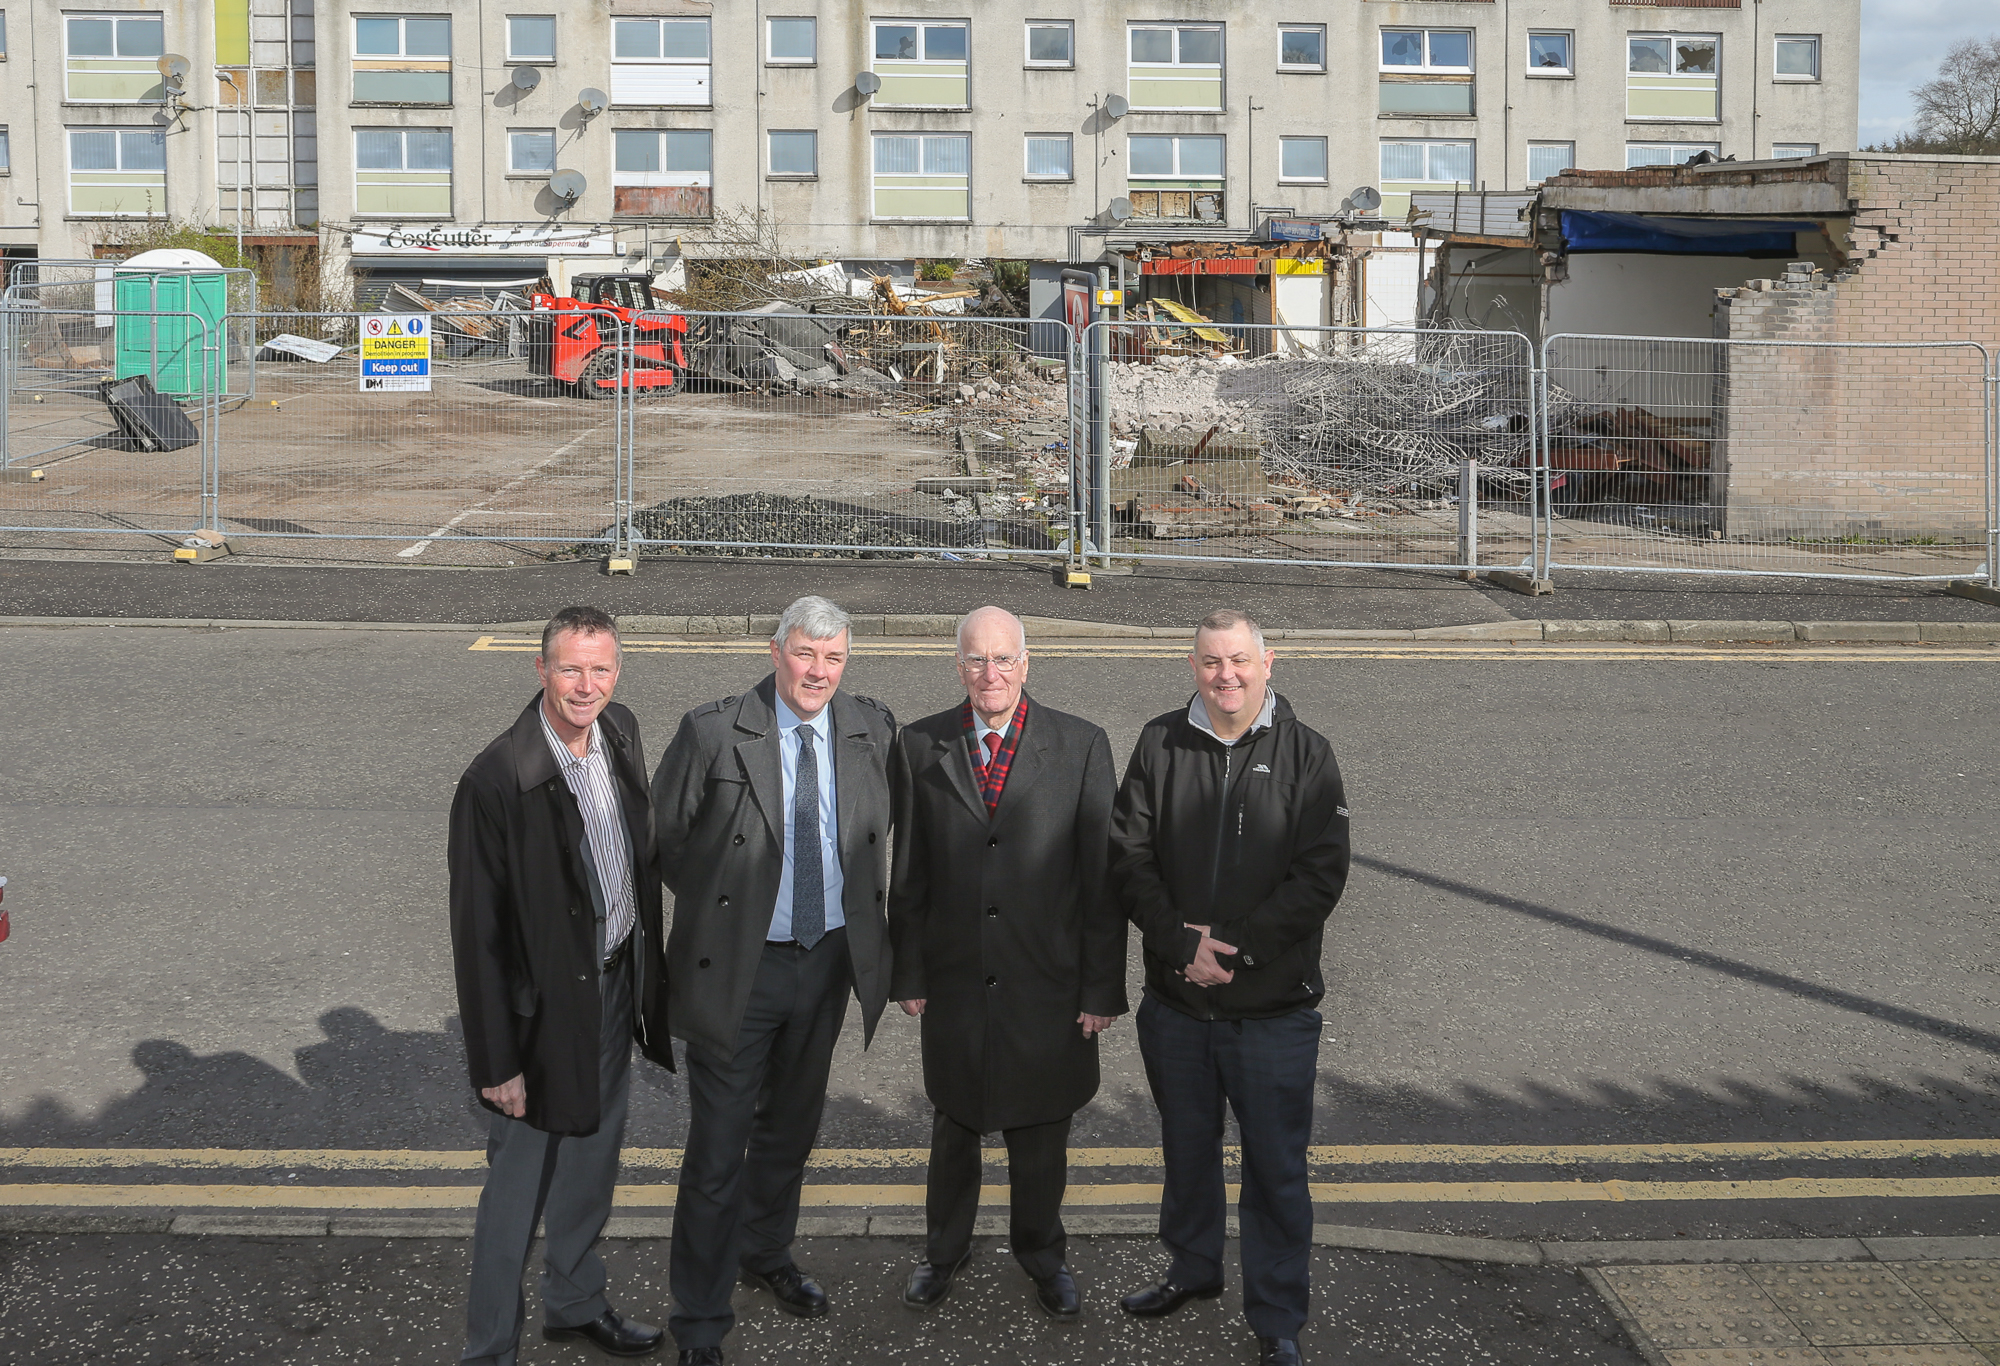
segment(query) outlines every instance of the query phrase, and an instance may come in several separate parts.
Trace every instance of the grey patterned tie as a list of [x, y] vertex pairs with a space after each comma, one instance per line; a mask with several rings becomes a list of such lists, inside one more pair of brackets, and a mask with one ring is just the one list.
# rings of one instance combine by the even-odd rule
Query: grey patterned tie
[[802, 724], [795, 728], [800, 744], [794, 790], [794, 875], [792, 913], [792, 938], [809, 950], [825, 935], [824, 885], [820, 823], [820, 798], [813, 728]]

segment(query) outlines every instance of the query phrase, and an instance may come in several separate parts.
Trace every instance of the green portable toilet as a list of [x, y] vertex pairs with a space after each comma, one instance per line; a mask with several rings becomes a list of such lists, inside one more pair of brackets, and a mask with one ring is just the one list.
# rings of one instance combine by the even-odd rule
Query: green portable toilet
[[202, 394], [204, 335], [194, 318], [207, 326], [209, 375], [208, 393], [227, 393], [226, 349], [223, 325], [228, 306], [228, 282], [224, 267], [205, 254], [188, 250], [162, 249], [145, 252], [117, 264], [114, 275], [115, 341], [115, 376], [149, 375], [158, 392], [186, 397]]

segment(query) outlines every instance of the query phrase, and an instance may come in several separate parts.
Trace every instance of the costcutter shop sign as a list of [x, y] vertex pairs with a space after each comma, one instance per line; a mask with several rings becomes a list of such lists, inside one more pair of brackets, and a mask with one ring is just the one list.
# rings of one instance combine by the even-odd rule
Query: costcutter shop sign
[[470, 228], [455, 226], [400, 227], [357, 229], [352, 236], [352, 252], [357, 255], [397, 255], [427, 257], [454, 256], [483, 256], [614, 255], [615, 243], [611, 233], [585, 230], [563, 230], [529, 227], [501, 228]]
[[360, 389], [365, 392], [398, 391], [430, 391], [431, 330], [428, 316], [421, 314], [376, 314], [362, 318], [360, 350]]

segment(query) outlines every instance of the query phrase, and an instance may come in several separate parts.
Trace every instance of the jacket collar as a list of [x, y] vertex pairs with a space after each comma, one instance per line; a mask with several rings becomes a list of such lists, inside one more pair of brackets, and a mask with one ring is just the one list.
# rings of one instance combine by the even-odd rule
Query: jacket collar
[[[527, 791], [558, 776], [560, 772], [543, 728], [542, 693], [538, 691], [517, 719], [510, 733], [519, 790]], [[639, 773], [623, 720], [626, 713], [616, 705], [607, 705], [598, 717], [599, 732], [612, 767], [631, 786], [636, 785], [642, 792], [647, 786], [644, 775]]]
[[[1038, 706], [1024, 690], [1023, 699], [1027, 705], [1013, 760], [1008, 771], [1000, 809], [1001, 813], [1020, 807], [1019, 794], [1032, 785], [1047, 765], [1048, 736], [1045, 728], [1037, 726], [1034, 719]], [[997, 813], [990, 813], [978, 786], [961, 722], [962, 709], [954, 708], [945, 714], [949, 719], [947, 734], [937, 742], [945, 752], [939, 762], [952, 788], [972, 813], [982, 820], [997, 818]]]
[[[782, 844], [784, 824], [783, 782], [776, 705], [775, 674], [770, 674], [738, 700], [734, 725], [741, 734], [735, 747], [742, 768], [773, 838]], [[833, 764], [843, 830], [853, 819], [852, 803], [860, 800], [854, 784], [841, 781], [844, 744], [858, 740], [864, 750], [873, 747], [864, 710], [837, 690], [828, 705], [833, 743], [828, 746], [830, 760]]]
[[[1264, 702], [1255, 721], [1234, 743], [1241, 743], [1252, 738], [1260, 731], [1271, 727], [1275, 722], [1279, 700], [1277, 692], [1267, 686]], [[1231, 744], [1223, 740], [1214, 731], [1203, 698], [1197, 690], [1190, 701], [1187, 712], [1187, 720], [1190, 725], [1219, 744]]]

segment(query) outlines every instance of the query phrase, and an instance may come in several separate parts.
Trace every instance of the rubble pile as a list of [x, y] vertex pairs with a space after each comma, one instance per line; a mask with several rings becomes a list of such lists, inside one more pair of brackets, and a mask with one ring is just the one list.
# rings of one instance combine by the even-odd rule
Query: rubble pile
[[[631, 516], [634, 534], [643, 540], [743, 544], [776, 547], [761, 553], [789, 558], [914, 558], [914, 552], [880, 547], [962, 546], [976, 549], [984, 543], [969, 500], [903, 498], [906, 507], [871, 506], [867, 502], [761, 493], [680, 497], [635, 510]], [[700, 554], [711, 553], [698, 544], [687, 548], [669, 547], [669, 553]], [[810, 546], [872, 547], [849, 554]]]

